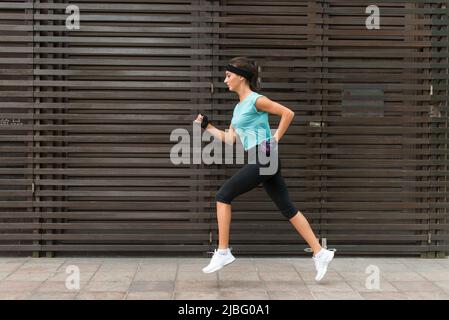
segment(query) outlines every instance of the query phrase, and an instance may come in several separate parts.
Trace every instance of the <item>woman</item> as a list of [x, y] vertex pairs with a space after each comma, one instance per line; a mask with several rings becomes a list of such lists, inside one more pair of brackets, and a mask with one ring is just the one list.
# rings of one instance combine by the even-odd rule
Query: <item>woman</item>
[[[236, 104], [228, 133], [218, 129], [211, 124], [206, 116], [199, 114], [195, 122], [214, 136], [229, 144], [235, 143], [237, 133], [247, 153], [255, 155], [250, 163], [246, 164], [224, 183], [217, 193], [215, 198], [217, 207], [217, 217], [219, 233], [219, 245], [214, 254], [209, 265], [203, 268], [203, 272], [208, 273], [215, 272], [235, 260], [229, 248], [229, 234], [231, 219], [231, 203], [233, 199], [263, 183], [264, 188], [281, 212], [292, 224], [313, 250], [313, 259], [317, 272], [315, 280], [320, 281], [326, 273], [328, 265], [334, 256], [334, 252], [321, 247], [305, 217], [296, 208], [289, 198], [287, 187], [281, 173], [281, 165], [277, 150], [278, 143], [284, 135], [294, 116], [294, 112], [282, 105], [271, 100], [266, 97], [255, 92], [254, 83], [257, 78], [257, 69], [254, 62], [245, 57], [236, 57], [229, 62], [225, 69], [225, 78], [224, 82], [230, 90], [238, 94], [241, 103]], [[268, 120], [268, 114], [274, 114], [281, 117], [278, 129], [272, 136]], [[261, 169], [267, 167], [274, 159], [278, 163], [277, 170], [270, 174], [261, 174]], [[262, 156], [269, 157], [269, 163], [260, 161]]]

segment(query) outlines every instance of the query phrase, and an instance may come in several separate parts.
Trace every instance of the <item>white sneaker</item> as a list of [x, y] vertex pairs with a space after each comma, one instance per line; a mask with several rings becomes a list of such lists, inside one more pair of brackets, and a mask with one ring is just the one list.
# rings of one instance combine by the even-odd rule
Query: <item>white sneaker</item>
[[214, 253], [212, 258], [208, 266], [205, 267], [201, 270], [205, 273], [211, 273], [219, 270], [225, 266], [235, 261], [235, 257], [234, 257], [229, 249], [228, 250], [227, 254], [220, 254], [216, 248], [213, 253]]
[[334, 252], [326, 249], [322, 248], [322, 252], [320, 251], [319, 257], [313, 257], [313, 261], [314, 261], [317, 272], [315, 279], [316, 281], [320, 281], [323, 278], [327, 271], [327, 267], [334, 257]]

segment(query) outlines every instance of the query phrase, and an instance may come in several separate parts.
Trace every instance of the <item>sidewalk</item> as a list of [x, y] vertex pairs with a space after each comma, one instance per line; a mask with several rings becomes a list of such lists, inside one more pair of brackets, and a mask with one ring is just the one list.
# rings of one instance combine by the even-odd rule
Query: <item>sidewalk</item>
[[[391, 258], [372, 258], [336, 257], [330, 265], [328, 272], [322, 282], [316, 283], [314, 279], [315, 271], [311, 257], [285, 258], [253, 258], [236, 256], [237, 260], [232, 264], [213, 274], [203, 274], [201, 269], [209, 262], [209, 258], [86, 258], [18, 258], [0, 257], [0, 299], [157, 299], [161, 300], [174, 299], [221, 299], [286, 299], [445, 299], [449, 299], [449, 259]], [[76, 266], [80, 273], [80, 289], [66, 289], [66, 278], [73, 276], [71, 269], [67, 270], [70, 265]], [[376, 289], [376, 273], [378, 269], [380, 289]]]

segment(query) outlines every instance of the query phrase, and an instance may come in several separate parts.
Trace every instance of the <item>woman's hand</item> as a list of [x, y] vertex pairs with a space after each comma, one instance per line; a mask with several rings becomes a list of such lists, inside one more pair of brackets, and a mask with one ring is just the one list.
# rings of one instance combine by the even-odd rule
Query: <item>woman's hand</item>
[[201, 124], [203, 119], [203, 116], [200, 114], [198, 114], [197, 118], [193, 121], [200, 124]]

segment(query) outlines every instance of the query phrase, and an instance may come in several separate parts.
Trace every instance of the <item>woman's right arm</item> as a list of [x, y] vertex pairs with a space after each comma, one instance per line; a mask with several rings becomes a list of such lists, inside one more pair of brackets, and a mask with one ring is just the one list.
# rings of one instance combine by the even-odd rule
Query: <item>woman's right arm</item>
[[[231, 124], [229, 128], [228, 132], [226, 132], [215, 127], [210, 123], [209, 123], [207, 127], [204, 129], [207, 131], [215, 137], [226, 143], [230, 145], [234, 144], [236, 141], [236, 136], [235, 131]], [[198, 115], [197, 119], [195, 121], [199, 123], [203, 122], [202, 121], [202, 116]]]
[[209, 124], [206, 128], [206, 130], [214, 136], [227, 144], [232, 145], [236, 142], [236, 136], [234, 128], [230, 125], [228, 132], [215, 128], [212, 124]]

